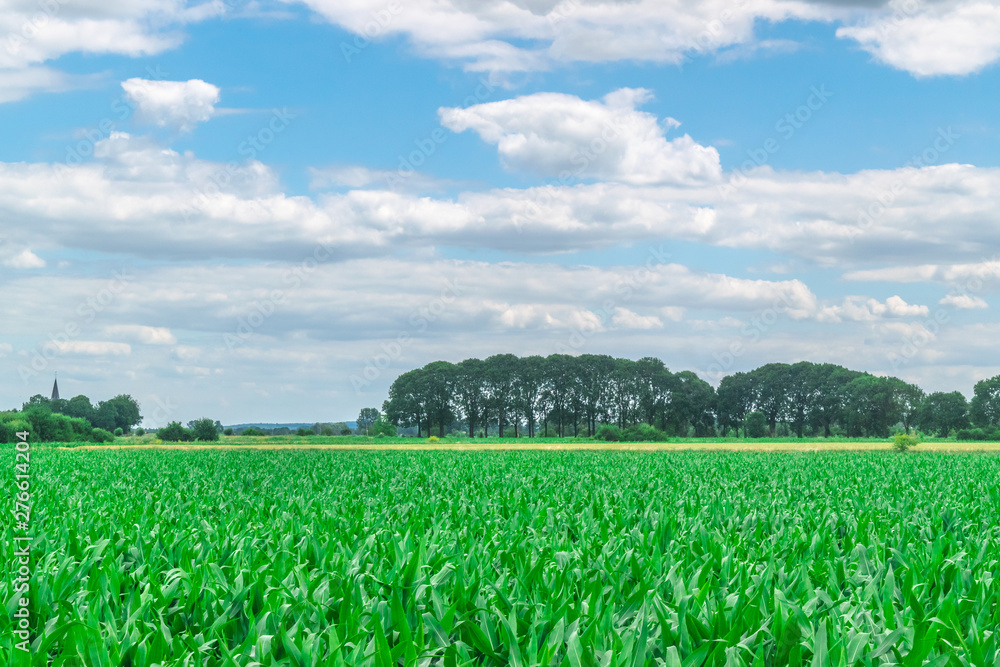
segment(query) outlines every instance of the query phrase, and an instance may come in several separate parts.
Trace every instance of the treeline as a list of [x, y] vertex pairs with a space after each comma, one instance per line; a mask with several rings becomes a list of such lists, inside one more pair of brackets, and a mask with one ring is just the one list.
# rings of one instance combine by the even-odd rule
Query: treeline
[[560, 355], [520, 357], [505, 354], [453, 364], [441, 360], [397, 377], [382, 408], [388, 421], [402, 427], [416, 427], [418, 436], [461, 429], [471, 436], [497, 434], [505, 437], [594, 436], [603, 425], [623, 430], [645, 424], [673, 437], [888, 437], [896, 428], [908, 432], [915, 427], [931, 435], [962, 437], [968, 439], [992, 438], [1000, 423], [1000, 376], [978, 383], [971, 405], [960, 392], [926, 394], [920, 387], [897, 378], [881, 377], [831, 364], [775, 363], [722, 378], [718, 391], [691, 371], [671, 372], [659, 358], [647, 357], [635, 361], [603, 355]]
[[139, 404], [129, 395], [120, 395], [93, 405], [88, 397], [82, 395], [69, 399], [58, 399], [52, 400], [41, 395], [35, 395], [22, 405], [22, 409], [0, 412], [0, 442], [12, 443], [17, 441], [16, 433], [26, 431], [30, 433], [33, 440], [43, 442], [104, 442], [112, 440], [115, 434], [125, 434], [142, 421]]

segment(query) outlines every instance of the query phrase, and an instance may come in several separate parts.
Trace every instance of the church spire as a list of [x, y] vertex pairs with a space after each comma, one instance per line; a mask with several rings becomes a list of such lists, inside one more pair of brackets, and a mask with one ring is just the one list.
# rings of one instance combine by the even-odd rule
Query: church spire
[[57, 378], [56, 376], [53, 387], [52, 391], [51, 400], [57, 400], [60, 398], [59, 393]]

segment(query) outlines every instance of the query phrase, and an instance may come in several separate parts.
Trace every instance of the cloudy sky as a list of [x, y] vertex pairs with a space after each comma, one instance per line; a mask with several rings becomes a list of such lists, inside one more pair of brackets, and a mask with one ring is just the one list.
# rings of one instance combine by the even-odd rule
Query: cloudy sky
[[132, 394], [141, 402], [148, 427], [205, 416], [228, 423], [351, 419], [364, 406], [379, 406], [397, 374], [437, 359], [562, 352], [661, 357], [672, 370], [693, 370], [710, 381], [772, 361], [829, 362], [918, 382], [927, 390], [970, 391], [976, 381], [996, 374], [1000, 275], [1000, 119], [1000, 3], [971, 0], [836, 1], [788, 0], [315, 0], [186, 2], [182, 0], [0, 0], [0, 408], [17, 407], [32, 394], [49, 392], [56, 370], [63, 396]]

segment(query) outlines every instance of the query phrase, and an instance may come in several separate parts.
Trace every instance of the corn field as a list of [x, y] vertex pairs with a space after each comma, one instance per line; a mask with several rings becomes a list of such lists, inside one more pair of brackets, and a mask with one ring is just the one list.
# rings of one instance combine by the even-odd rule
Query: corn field
[[[392, 665], [740, 666], [773, 665], [1000, 665], [1000, 457], [986, 455], [855, 453], [824, 454], [517, 452], [248, 452], [66, 451], [39, 449], [33, 452], [30, 601], [32, 616], [31, 657], [14, 649], [12, 523], [3, 520], [5, 610], [0, 610], [0, 664], [111, 666]], [[14, 500], [7, 493], [2, 514], [10, 518]]]

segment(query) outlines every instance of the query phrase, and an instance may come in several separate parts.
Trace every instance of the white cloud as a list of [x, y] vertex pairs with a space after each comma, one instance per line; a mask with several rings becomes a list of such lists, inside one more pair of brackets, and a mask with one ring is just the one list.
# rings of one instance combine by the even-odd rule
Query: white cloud
[[994, 2], [969, 0], [930, 3], [908, 2], [893, 3], [885, 9], [868, 14], [858, 24], [842, 27], [837, 30], [837, 37], [853, 39], [880, 61], [918, 76], [951, 75], [967, 75], [978, 71], [1000, 59], [1000, 7]]
[[111, 337], [120, 338], [127, 338], [141, 343], [153, 345], [173, 345], [178, 341], [169, 328], [159, 327], [153, 327], [141, 325], [113, 325], [105, 328], [105, 333]]
[[975, 287], [979, 282], [1000, 277], [1000, 261], [992, 259], [981, 262], [946, 265], [932, 264], [892, 267], [877, 269], [852, 271], [844, 274], [845, 280], [860, 281], [880, 281], [905, 283], [920, 282], [935, 282], [956, 283], [966, 281], [971, 283], [969, 287]]
[[911, 305], [897, 295], [889, 297], [883, 304], [876, 299], [850, 296], [845, 298], [842, 304], [823, 307], [817, 315], [817, 320], [825, 322], [838, 322], [846, 320], [863, 322], [879, 320], [885, 317], [896, 317], [927, 316], [930, 312], [928, 307], [923, 305]]
[[95, 356], [127, 356], [131, 354], [131, 348], [128, 344], [105, 341], [93, 341], [72, 340], [68, 341], [57, 341], [53, 343], [61, 354], [71, 354]]
[[988, 303], [983, 299], [976, 296], [965, 294], [949, 294], [940, 300], [938, 304], [952, 306], [961, 309], [984, 309], [988, 308]]
[[612, 319], [613, 324], [621, 328], [628, 329], [647, 329], [662, 328], [663, 324], [662, 320], [655, 316], [646, 316], [640, 315], [626, 308], [616, 307]]
[[181, 131], [190, 131], [200, 122], [208, 121], [215, 113], [215, 104], [220, 100], [220, 91], [218, 87], [198, 79], [183, 81], [163, 81], [132, 78], [121, 83], [127, 98], [136, 105], [136, 118], [161, 127], [174, 127]]
[[[96, 78], [92, 76], [72, 75], [42, 66], [37, 66], [11, 70], [0, 69], [0, 104], [18, 101], [40, 92], [60, 92], [93, 86], [96, 82]], [[2, 41], [0, 41], [0, 50], [2, 50]]]
[[117, 54], [135, 57], [155, 55], [179, 46], [185, 38], [181, 30], [184, 25], [218, 16], [226, 11], [222, 3], [211, 1], [193, 5], [186, 0], [131, 0], [127, 2], [100, 2], [92, 0], [62, 0], [50, 2], [33, 2], [22, 0], [0, 0], [0, 103], [18, 100], [37, 92], [57, 92], [90, 85], [95, 79], [87, 75], [72, 75], [39, 65], [71, 53], [98, 54]]
[[790, 18], [821, 19], [850, 15], [842, 9], [788, 0], [769, 0], [735, 4], [721, 0], [696, 1], [636, 0], [628, 3], [605, 0], [500, 0], [472, 3], [459, 0], [415, 0], [387, 4], [382, 0], [303, 0], [305, 4], [330, 21], [360, 35], [377, 38], [393, 34], [406, 34], [425, 56], [462, 61], [468, 69], [518, 71], [546, 69], [560, 63], [635, 60], [679, 64], [688, 53], [712, 52], [736, 44], [753, 41], [755, 19], [778, 21]]
[[383, 0], [300, 0], [327, 20], [364, 37], [377, 39], [394, 34], [406, 35], [422, 55], [460, 62], [469, 70], [518, 71], [542, 70], [573, 62], [611, 62], [629, 60], [679, 64], [692, 55], [715, 54], [723, 62], [764, 54], [793, 52], [797, 46], [784, 40], [757, 39], [754, 22], [815, 21], [840, 24], [836, 36], [855, 41], [879, 61], [919, 76], [967, 74], [981, 69], [1000, 58], [1000, 6], [986, 0], [939, 0], [927, 3], [905, 0], [861, 2], [790, 0], [762, 0], [734, 3], [724, 0], [634, 0], [628, 3], [609, 0], [494, 0], [487, 2], [465, 2], [461, 0], [414, 0], [387, 3]]
[[42, 268], [46, 266], [46, 262], [35, 254], [29, 249], [24, 249], [18, 254], [3, 261], [3, 265], [10, 268], [25, 269]]
[[473, 129], [486, 142], [496, 145], [504, 166], [511, 170], [529, 171], [570, 181], [594, 178], [642, 185], [660, 183], [693, 183], [717, 180], [720, 174], [719, 155], [714, 148], [698, 145], [687, 134], [669, 141], [664, 137], [664, 127], [675, 128], [680, 123], [668, 117], [661, 126], [654, 115], [635, 109], [652, 98], [648, 90], [626, 88], [612, 92], [599, 101], [586, 101], [571, 95], [556, 93], [541, 93], [463, 108], [444, 108], [439, 111], [443, 126], [457, 132]]

